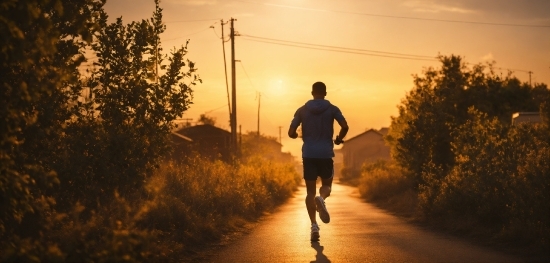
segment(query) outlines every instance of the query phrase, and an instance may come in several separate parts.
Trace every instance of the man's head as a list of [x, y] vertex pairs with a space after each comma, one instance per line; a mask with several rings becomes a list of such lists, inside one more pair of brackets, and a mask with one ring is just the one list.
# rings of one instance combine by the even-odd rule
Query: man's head
[[324, 98], [326, 95], [327, 94], [326, 89], [326, 85], [322, 82], [315, 82], [312, 86], [312, 90], [311, 94], [312, 94], [314, 98]]

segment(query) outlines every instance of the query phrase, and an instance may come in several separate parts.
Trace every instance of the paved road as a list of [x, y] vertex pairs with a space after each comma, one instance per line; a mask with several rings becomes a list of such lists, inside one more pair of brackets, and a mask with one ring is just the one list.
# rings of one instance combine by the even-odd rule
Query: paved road
[[378, 208], [359, 199], [356, 188], [334, 184], [332, 196], [325, 201], [332, 218], [329, 224], [320, 224], [321, 241], [313, 243], [309, 241], [309, 229], [310, 225], [304, 203], [305, 187], [300, 187], [295, 197], [258, 225], [247, 235], [221, 249], [210, 261], [215, 262], [379, 262], [521, 262], [520, 259], [470, 244], [457, 238], [431, 232], [410, 224]]

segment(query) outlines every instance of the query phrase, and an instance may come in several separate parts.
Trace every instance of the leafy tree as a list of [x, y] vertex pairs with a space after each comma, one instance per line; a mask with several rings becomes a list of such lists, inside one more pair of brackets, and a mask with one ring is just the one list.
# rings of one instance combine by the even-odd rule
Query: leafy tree
[[[172, 121], [182, 114], [191, 104], [193, 86], [199, 81], [194, 63], [185, 59], [187, 46], [172, 49], [170, 56], [163, 55], [159, 36], [165, 29], [158, 0], [152, 19], [123, 25], [121, 19], [109, 25], [103, 8], [104, 0], [30, 0], [26, 1], [10, 1], [0, 4], [0, 86], [0, 116], [3, 120], [0, 126], [0, 241], [1, 261], [62, 261], [66, 252], [77, 258], [116, 258], [122, 255], [120, 249], [106, 245], [107, 250], [91, 256], [94, 250], [92, 231], [79, 228], [80, 223], [95, 225], [99, 219], [91, 209], [113, 198], [116, 189], [125, 194], [132, 188], [139, 193], [141, 185], [162, 155], [169, 150], [167, 137], [172, 127]], [[73, 218], [74, 230], [70, 226], [62, 231], [77, 231], [75, 243], [60, 249], [55, 239], [64, 216], [56, 211], [68, 212], [77, 203], [75, 214], [87, 211], [87, 217]], [[81, 74], [82, 64], [91, 51], [98, 58], [89, 78], [85, 80]], [[117, 232], [109, 232], [109, 224], [115, 224], [115, 219], [105, 218], [103, 230], [116, 235], [105, 235], [105, 242], [115, 242]], [[132, 234], [124, 243], [134, 244], [123, 248], [134, 252], [140, 238]], [[91, 95], [84, 101], [82, 95], [91, 90]], [[110, 207], [102, 206], [106, 212]]]
[[1, 48], [0, 53], [0, 113], [2, 120], [0, 127], [0, 209], [0, 236], [12, 234], [14, 229], [14, 224], [18, 224], [28, 212], [36, 212], [40, 205], [32, 200], [41, 195], [42, 189], [57, 182], [56, 174], [52, 167], [52, 157], [56, 152], [65, 121], [70, 118], [70, 110], [67, 104], [76, 94], [78, 83], [78, 75], [74, 74], [78, 66], [83, 60], [80, 47], [91, 39], [91, 34], [96, 27], [94, 15], [105, 2], [96, 0], [75, 0], [71, 1], [47, 0], [31, 0], [27, 1], [7, 1], [0, 4], [0, 44]]
[[415, 175], [419, 184], [423, 182], [420, 176], [426, 165], [431, 164], [446, 170], [453, 164], [454, 157], [450, 147], [451, 141], [451, 132], [464, 120], [460, 120], [465, 104], [464, 93], [469, 75], [466, 71], [466, 67], [461, 58], [456, 56], [446, 57], [441, 56], [442, 68], [438, 70], [430, 68], [425, 71], [424, 76], [414, 75], [415, 86], [398, 107], [399, 117], [392, 117], [392, 123], [387, 140], [392, 146], [392, 154], [398, 163]]
[[386, 138], [391, 146], [393, 158], [416, 178], [417, 184], [427, 183], [422, 174], [428, 171], [439, 171], [425, 173], [442, 179], [454, 165], [456, 157], [452, 145], [456, 136], [452, 133], [459, 132], [459, 126], [469, 120], [468, 107], [473, 107], [491, 117], [496, 117], [503, 123], [511, 123], [511, 113], [521, 111], [538, 111], [541, 104], [550, 94], [550, 90], [543, 84], [537, 84], [532, 89], [527, 83], [522, 83], [510, 73], [503, 78], [494, 73], [492, 64], [484, 65], [474, 65], [470, 70], [462, 58], [458, 56], [439, 56], [442, 65], [440, 69], [430, 68], [426, 69], [422, 75], [414, 75], [414, 87], [398, 107], [399, 113], [398, 117], [392, 117], [392, 122], [389, 133]]
[[[550, 91], [545, 84], [536, 84], [532, 87], [526, 83], [522, 83], [510, 73], [503, 77], [494, 73], [492, 64], [467, 67], [460, 57], [442, 57], [440, 69], [427, 68], [422, 76], [414, 75], [415, 85], [399, 106], [399, 116], [393, 117], [389, 134], [386, 138], [390, 144], [393, 158], [416, 180], [421, 208], [429, 218], [461, 220], [481, 225], [499, 235], [513, 239], [534, 240], [548, 248], [550, 239], [548, 197], [548, 188], [550, 180], [548, 121], [549, 117]], [[512, 112], [541, 111], [544, 124], [533, 124], [511, 125]]]
[[[120, 17], [112, 24], [107, 23], [107, 15], [102, 9], [99, 13], [100, 30], [95, 34], [92, 49], [97, 58], [88, 83], [93, 95], [89, 101], [81, 106], [77, 120], [68, 125], [72, 135], [68, 138], [69, 149], [64, 153], [64, 166], [59, 168], [60, 178], [72, 188], [81, 190], [67, 192], [59, 201], [75, 199], [86, 200], [86, 207], [94, 207], [109, 200], [114, 191], [124, 194], [140, 187], [165, 154], [170, 150], [168, 136], [173, 127], [173, 121], [182, 115], [192, 102], [192, 86], [201, 81], [196, 72], [195, 63], [185, 59], [187, 52], [187, 46], [172, 49], [169, 56], [163, 55], [159, 36], [166, 30], [162, 20], [162, 10], [159, 6], [159, 1], [155, 1], [156, 8], [152, 18], [125, 25]], [[99, 202], [86, 196], [97, 196]]]
[[45, 196], [47, 188], [59, 183], [55, 169], [56, 157], [62, 147], [61, 140], [66, 122], [71, 116], [71, 102], [77, 97], [80, 84], [77, 68], [83, 61], [82, 48], [91, 38], [92, 33], [97, 27], [94, 14], [105, 4], [103, 0], [74, 0], [70, 1], [50, 0], [31, 0], [27, 1], [4, 1], [0, 6], [0, 75], [0, 155], [0, 249], [2, 253], [2, 261], [7, 260], [32, 261], [38, 259], [33, 255], [42, 254], [46, 255], [46, 260], [55, 260], [59, 254], [55, 247], [46, 245], [34, 240], [25, 238], [34, 236], [48, 226], [44, 220], [45, 213], [49, 213], [54, 202], [52, 198]]

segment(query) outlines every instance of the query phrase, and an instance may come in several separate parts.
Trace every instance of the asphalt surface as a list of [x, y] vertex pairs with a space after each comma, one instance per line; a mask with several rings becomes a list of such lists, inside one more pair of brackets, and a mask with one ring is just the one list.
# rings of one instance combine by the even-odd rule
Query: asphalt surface
[[305, 186], [301, 187], [294, 197], [272, 214], [263, 219], [251, 232], [217, 251], [207, 262], [377, 262], [522, 262], [522, 260], [490, 249], [471, 244], [461, 239], [443, 234], [435, 233], [418, 226], [410, 224], [368, 203], [362, 201], [359, 197], [356, 188], [335, 184], [331, 196], [325, 201], [331, 216], [331, 222], [325, 225], [318, 219], [320, 226], [320, 242], [310, 242], [310, 224], [305, 207]]

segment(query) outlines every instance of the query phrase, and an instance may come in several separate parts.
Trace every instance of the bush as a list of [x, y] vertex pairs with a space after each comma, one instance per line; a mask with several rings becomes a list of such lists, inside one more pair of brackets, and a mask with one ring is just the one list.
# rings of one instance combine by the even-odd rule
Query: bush
[[[56, 212], [53, 198], [44, 198], [35, 200], [35, 207], [42, 207], [32, 223], [41, 230], [29, 229], [29, 235], [16, 236], [3, 246], [1, 261], [6, 262], [76, 262], [141, 262], [145, 261], [166, 262], [180, 262], [193, 251], [202, 247], [207, 243], [219, 240], [223, 234], [242, 226], [247, 221], [254, 220], [290, 197], [301, 180], [292, 162], [271, 162], [258, 156], [246, 159], [237, 165], [231, 165], [221, 161], [213, 161], [197, 157], [191, 157], [183, 164], [166, 163], [157, 170], [146, 183], [144, 189], [138, 188], [124, 197], [115, 192], [114, 197], [109, 201], [93, 207], [85, 207], [79, 202], [65, 213]], [[98, 196], [91, 195], [82, 203], [92, 203]], [[33, 227], [30, 221], [26, 226]], [[36, 236], [36, 232], [42, 233]]]
[[[158, 170], [148, 183], [146, 187], [149, 196], [147, 212], [139, 224], [143, 227], [159, 233], [163, 244], [167, 245], [171, 243], [179, 244], [182, 251], [220, 238], [222, 234], [242, 224], [243, 220], [253, 220], [290, 197], [301, 180], [292, 163], [280, 163], [268, 162], [264, 159], [255, 158], [234, 166], [221, 161], [211, 161], [197, 157], [192, 157], [184, 164], [166, 164]], [[166, 257], [158, 259], [174, 261], [178, 259]]]
[[456, 165], [443, 180], [432, 180], [428, 173], [424, 173], [427, 184], [420, 188], [420, 203], [428, 215], [443, 219], [459, 218], [484, 228], [502, 238], [532, 242], [548, 247], [550, 235], [550, 209], [547, 205], [550, 201], [550, 146], [548, 136], [548, 130], [545, 125], [524, 124], [507, 128], [496, 119], [489, 119], [487, 115], [471, 109], [472, 120], [463, 125], [461, 130], [469, 132], [458, 134], [454, 148], [457, 156]]
[[417, 210], [417, 193], [414, 187], [414, 179], [394, 162], [381, 160], [374, 163], [363, 165], [361, 175], [358, 186], [361, 195], [365, 200], [378, 203], [395, 212], [410, 215], [416, 214]]

